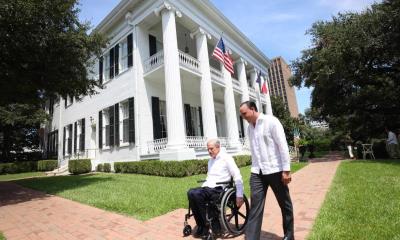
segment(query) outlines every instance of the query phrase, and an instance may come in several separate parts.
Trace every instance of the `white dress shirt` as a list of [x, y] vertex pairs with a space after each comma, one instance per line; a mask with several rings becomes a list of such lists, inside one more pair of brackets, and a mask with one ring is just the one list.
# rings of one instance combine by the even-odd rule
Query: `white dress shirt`
[[397, 146], [398, 142], [396, 136], [392, 131], [389, 131], [388, 134], [387, 144], [396, 144]]
[[252, 163], [251, 172], [258, 174], [261, 170], [264, 175], [284, 171], [290, 171], [290, 158], [288, 146], [283, 127], [279, 120], [275, 116], [260, 114], [254, 127], [253, 124], [249, 124], [248, 131], [252, 156]]
[[243, 182], [241, 174], [239, 169], [231, 156], [221, 150], [215, 159], [210, 158], [208, 162], [208, 171], [206, 180], [201, 187], [207, 187], [214, 188], [220, 186], [224, 186], [220, 184], [215, 184], [218, 182], [229, 182], [232, 176], [236, 186], [236, 197], [243, 197]]

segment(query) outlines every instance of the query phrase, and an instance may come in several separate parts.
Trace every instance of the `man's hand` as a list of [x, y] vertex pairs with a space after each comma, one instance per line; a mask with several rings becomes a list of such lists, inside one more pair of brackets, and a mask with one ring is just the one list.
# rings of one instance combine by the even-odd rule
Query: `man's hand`
[[289, 171], [283, 171], [282, 174], [282, 181], [284, 185], [286, 185], [290, 183], [291, 181], [291, 172]]
[[236, 197], [236, 204], [238, 208], [240, 208], [244, 202], [243, 197]]

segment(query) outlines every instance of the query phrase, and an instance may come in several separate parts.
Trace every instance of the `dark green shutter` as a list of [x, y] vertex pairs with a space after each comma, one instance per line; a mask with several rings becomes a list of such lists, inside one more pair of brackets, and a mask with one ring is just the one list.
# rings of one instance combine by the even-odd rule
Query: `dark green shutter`
[[127, 50], [128, 54], [127, 61], [128, 67], [132, 67], [133, 65], [133, 37], [132, 33], [127, 36]]
[[81, 119], [81, 128], [80, 143], [80, 148], [79, 146], [80, 151], [84, 151], [85, 149], [85, 118]]
[[193, 136], [194, 134], [193, 135], [192, 120], [191, 116], [190, 105], [188, 104], [184, 104], [185, 116], [186, 131], [186, 135], [189, 136]]
[[103, 120], [102, 117], [102, 111], [99, 111], [98, 127], [98, 131], [99, 137], [98, 135], [99, 143], [99, 149], [102, 149], [103, 146], [102, 131], [103, 126], [102, 125]]
[[110, 79], [114, 78], [114, 48], [111, 48], [109, 52], [109, 67], [110, 65], [109, 72], [109, 77]]
[[160, 113], [159, 98], [157, 97], [152, 97], [152, 109], [153, 127], [153, 138], [156, 139], [160, 139], [161, 137], [161, 128]]
[[114, 105], [114, 136], [114, 141], [116, 146], [119, 146], [120, 142], [119, 131], [119, 125], [120, 127], [119, 120], [119, 103], [118, 103]]
[[153, 54], [157, 53], [156, 37], [151, 35], [149, 35], [149, 52], [150, 56], [155, 55]]
[[74, 152], [76, 155], [77, 149], [77, 122], [75, 122], [74, 125]]
[[119, 45], [118, 43], [115, 47], [114, 54], [114, 61], [115, 71], [115, 75], [116, 77], [119, 73]]
[[114, 146], [114, 106], [112, 106], [108, 108], [109, 110], [108, 109], [109, 115], [109, 147]]
[[241, 131], [241, 136], [239, 137], [244, 138], [244, 128], [243, 119], [240, 115], [240, 119]]
[[201, 136], [204, 136], [203, 125], [202, 110], [202, 108], [200, 107], [198, 108], [199, 114], [200, 124], [200, 128]]
[[69, 131], [68, 146], [68, 154], [70, 154], [71, 156], [72, 152], [72, 140], [71, 135], [72, 137], [72, 131], [73, 125], [71, 124], [69, 124]]
[[99, 84], [102, 85], [103, 81], [103, 57], [100, 57], [99, 62]]
[[65, 156], [65, 152], [66, 138], [66, 127], [64, 127], [63, 132], [63, 156]]
[[128, 99], [129, 118], [129, 143], [135, 143], [135, 126], [134, 109], [134, 99], [133, 97]]

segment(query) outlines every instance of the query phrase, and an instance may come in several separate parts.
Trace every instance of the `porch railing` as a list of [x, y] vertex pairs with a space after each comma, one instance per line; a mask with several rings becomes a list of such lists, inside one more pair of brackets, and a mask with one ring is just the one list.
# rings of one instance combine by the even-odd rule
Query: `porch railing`
[[179, 51], [179, 61], [180, 65], [189, 69], [195, 72], [200, 73], [200, 61], [195, 58], [181, 51]]
[[160, 66], [164, 63], [164, 55], [163, 50], [162, 50], [154, 54], [148, 58], [148, 59], [144, 61], [144, 71], [145, 73], [150, 72], [150, 71], [155, 69]]
[[225, 82], [224, 81], [222, 72], [214, 68], [210, 67], [211, 77], [212, 81], [213, 81], [223, 86], [225, 86]]

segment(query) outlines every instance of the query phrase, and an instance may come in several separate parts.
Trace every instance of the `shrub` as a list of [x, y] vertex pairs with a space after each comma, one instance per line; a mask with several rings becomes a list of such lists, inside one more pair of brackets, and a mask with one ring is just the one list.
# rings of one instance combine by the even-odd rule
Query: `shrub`
[[56, 160], [41, 160], [37, 162], [37, 170], [40, 171], [51, 171], [57, 168], [58, 164], [58, 161]]
[[76, 159], [74, 160], [69, 160], [68, 165], [68, 169], [70, 173], [74, 174], [78, 174], [87, 173], [91, 171], [91, 163], [90, 159]]
[[[114, 163], [114, 169], [116, 173], [135, 173], [140, 174], [161, 176], [170, 177], [182, 177], [208, 173], [207, 172], [208, 160], [197, 160], [175, 161], [164, 161], [154, 160], [148, 161], [126, 162], [118, 162]], [[239, 167], [248, 166], [251, 162], [251, 157], [247, 155], [239, 155], [234, 157], [235, 161]]]
[[96, 166], [96, 171], [99, 172], [103, 172], [104, 170], [104, 168], [103, 163], [102, 165], [101, 163]]
[[104, 172], [111, 172], [111, 164], [109, 163], [104, 163], [104, 168], [103, 166]]
[[20, 162], [8, 163], [4, 163], [0, 164], [0, 174], [10, 174], [15, 173], [30, 172], [37, 171], [37, 162], [35, 161], [28, 161], [24, 162]]
[[325, 138], [321, 138], [313, 141], [312, 143], [315, 147], [315, 150], [318, 151], [329, 151], [331, 147], [331, 139]]

